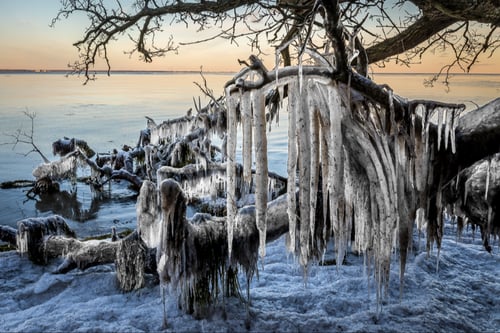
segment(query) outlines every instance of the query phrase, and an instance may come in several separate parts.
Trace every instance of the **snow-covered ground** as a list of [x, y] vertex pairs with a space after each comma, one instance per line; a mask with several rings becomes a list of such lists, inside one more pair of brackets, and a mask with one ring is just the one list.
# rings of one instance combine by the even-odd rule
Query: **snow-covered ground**
[[[497, 242], [491, 255], [481, 245], [479, 234], [474, 241], [469, 230], [465, 233], [461, 242], [457, 243], [451, 226], [446, 225], [438, 272], [436, 272], [436, 250], [428, 258], [425, 252], [415, 251], [408, 260], [404, 298], [399, 301], [399, 266], [395, 257], [392, 264], [389, 296], [383, 303], [381, 312], [377, 316], [374, 286], [368, 287], [362, 264], [363, 259], [350, 254], [345, 265], [338, 271], [335, 266], [313, 266], [305, 285], [301, 267], [286, 253], [284, 237], [268, 245], [265, 266], [251, 284], [251, 331], [298, 331], [413, 332], [500, 332], [500, 252]], [[162, 331], [162, 306], [159, 287], [150, 279], [145, 289], [124, 294], [116, 288], [114, 265], [105, 265], [82, 271], [76, 270], [64, 275], [51, 274], [59, 262], [55, 261], [46, 267], [36, 266], [12, 251], [0, 254], [0, 332], [42, 332], [49, 331], [79, 332]], [[245, 331], [245, 309], [238, 299], [229, 299], [225, 317], [220, 307], [209, 319], [196, 320], [177, 309], [176, 300], [169, 298], [167, 308], [169, 325], [165, 331]], [[425, 248], [422, 238], [421, 247]]]

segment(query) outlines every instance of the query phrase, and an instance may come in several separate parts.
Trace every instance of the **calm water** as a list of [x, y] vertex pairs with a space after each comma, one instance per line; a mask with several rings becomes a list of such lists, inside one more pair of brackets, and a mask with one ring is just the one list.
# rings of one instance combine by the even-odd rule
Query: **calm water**
[[[193, 98], [202, 94], [194, 82], [203, 82], [199, 74], [177, 74], [153, 73], [114, 74], [110, 77], [101, 77], [83, 87], [81, 78], [74, 77], [68, 78], [61, 74], [46, 74], [0, 74], [0, 143], [9, 143], [13, 139], [7, 135], [19, 130], [30, 131], [31, 122], [22, 112], [27, 111], [36, 113], [34, 138], [37, 145], [49, 159], [53, 159], [51, 146], [52, 142], [65, 136], [83, 139], [97, 152], [106, 153], [125, 144], [136, 145], [139, 131], [146, 126], [145, 115], [160, 122], [169, 118], [184, 115], [187, 110], [193, 106]], [[91, 194], [84, 185], [78, 185], [76, 194], [67, 189], [69, 198], [56, 198], [50, 203], [26, 200], [24, 189], [0, 190], [0, 223], [15, 226], [17, 220], [27, 217], [49, 215], [54, 213], [63, 214], [80, 236], [108, 232], [113, 224], [119, 229], [135, 227], [135, 194], [127, 189], [126, 184], [113, 184], [112, 189], [97, 200]], [[379, 83], [388, 83], [398, 95], [413, 99], [420, 98], [467, 104], [468, 110], [500, 96], [500, 75], [457, 75], [452, 78], [451, 90], [447, 93], [443, 87], [423, 88], [423, 82], [429, 75], [377, 74], [374, 79]], [[21, 179], [32, 179], [31, 170], [41, 162], [40, 157], [34, 153], [24, 156], [32, 147], [19, 143], [14, 150], [11, 144], [1, 144], [0, 149], [0, 182]], [[273, 125], [269, 141], [270, 169], [281, 174], [286, 172], [286, 119], [278, 125]], [[205, 74], [208, 86], [214, 90], [214, 96], [222, 95], [224, 85], [232, 76], [225, 74]], [[202, 97], [202, 105], [209, 101]]]

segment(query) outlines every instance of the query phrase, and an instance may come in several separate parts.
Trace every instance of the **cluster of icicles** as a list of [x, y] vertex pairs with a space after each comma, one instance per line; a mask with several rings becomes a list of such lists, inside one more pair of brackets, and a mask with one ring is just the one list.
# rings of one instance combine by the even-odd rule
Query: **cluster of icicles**
[[78, 167], [81, 162], [75, 155], [71, 155], [69, 156], [64, 156], [59, 160], [48, 163], [43, 163], [37, 166], [32, 172], [33, 176], [38, 180], [39, 179], [48, 177], [48, 178], [56, 180], [59, 179], [71, 178], [75, 178]]
[[[437, 149], [449, 147], [455, 152], [455, 130], [460, 109], [428, 108], [422, 103], [409, 110], [410, 124], [397, 124], [395, 120], [392, 91], [388, 91], [389, 101], [386, 109], [335, 81], [317, 76], [299, 76], [281, 78], [258, 89], [240, 89], [235, 85], [226, 87], [227, 125], [227, 228], [229, 253], [231, 257], [232, 238], [237, 212], [236, 187], [236, 149], [238, 122], [241, 122], [243, 174], [247, 189], [254, 181], [255, 189], [256, 223], [259, 233], [259, 255], [265, 257], [266, 232], [267, 184], [268, 171], [265, 97], [270, 89], [277, 89], [280, 95], [280, 105], [288, 112], [288, 135], [287, 190], [289, 229], [289, 250], [297, 255], [301, 265], [306, 268], [312, 260], [323, 255], [329, 238], [334, 235], [337, 265], [342, 264], [349, 245], [354, 250], [364, 254], [368, 269], [373, 265], [377, 289], [377, 299], [388, 283], [391, 254], [398, 243], [408, 249], [414, 221], [409, 217], [418, 211], [419, 225], [425, 225], [427, 204], [425, 197], [432, 182], [431, 158], [435, 152], [435, 146], [429, 143], [431, 121], [437, 113], [437, 141]], [[252, 179], [252, 151], [255, 155], [255, 175]], [[283, 88], [287, 86], [287, 99], [283, 97]], [[400, 240], [402, 230], [407, 234]], [[354, 227], [354, 239], [350, 241]]]

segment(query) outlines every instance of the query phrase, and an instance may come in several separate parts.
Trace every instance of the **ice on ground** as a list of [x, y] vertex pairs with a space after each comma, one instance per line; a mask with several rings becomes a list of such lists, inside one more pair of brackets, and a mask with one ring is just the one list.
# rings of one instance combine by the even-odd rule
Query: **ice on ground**
[[[436, 251], [430, 254], [413, 252], [408, 259], [403, 300], [399, 302], [398, 265], [391, 265], [388, 299], [384, 300], [380, 316], [376, 314], [375, 287], [371, 278], [369, 287], [363, 272], [363, 258], [348, 253], [346, 263], [338, 271], [336, 266], [312, 266], [306, 285], [303, 279], [303, 270], [287, 251], [284, 237], [267, 245], [266, 266], [251, 283], [251, 332], [280, 331], [423, 332], [435, 331], [458, 332], [498, 332], [500, 327], [500, 249], [496, 243], [492, 254], [487, 253], [482, 247], [479, 233], [474, 239], [470, 231], [464, 233], [461, 242], [457, 243], [452, 225], [446, 225], [440, 259], [440, 269], [436, 274]], [[83, 271], [76, 270], [64, 275], [50, 274], [61, 261], [56, 259], [48, 266], [35, 266], [26, 258], [21, 257], [14, 251], [0, 253], [0, 332], [18, 332], [67, 331], [80, 332], [162, 331], [162, 307], [159, 286], [149, 277], [145, 289], [123, 294], [117, 287], [114, 265], [103, 265]], [[167, 303], [169, 326], [165, 331], [191, 331], [206, 332], [245, 331], [245, 308], [236, 298], [229, 299], [225, 318], [220, 306], [210, 319], [196, 320], [179, 310], [175, 299], [170, 298]], [[413, 248], [419, 248], [416, 234]], [[243, 275], [240, 286], [246, 287]], [[392, 260], [398, 260], [395, 253]]]

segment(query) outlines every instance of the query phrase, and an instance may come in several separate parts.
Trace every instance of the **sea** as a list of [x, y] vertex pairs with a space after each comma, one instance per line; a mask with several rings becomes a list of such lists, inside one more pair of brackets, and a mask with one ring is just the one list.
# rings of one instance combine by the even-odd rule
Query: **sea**
[[[135, 146], [139, 137], [139, 132], [146, 127], [146, 116], [158, 122], [185, 115], [189, 109], [195, 110], [195, 103], [207, 104], [209, 100], [195, 83], [206, 85], [215, 97], [223, 95], [223, 85], [233, 77], [232, 73], [162, 72], [117, 72], [110, 75], [98, 74], [95, 81], [85, 82], [84, 77], [68, 76], [63, 72], [41, 72], [9, 71], [0, 73], [0, 183], [19, 180], [33, 180], [32, 170], [43, 161], [40, 155], [32, 150], [36, 146], [50, 161], [59, 158], [52, 155], [52, 142], [65, 137], [83, 139], [98, 153], [108, 153], [125, 145]], [[134, 229], [136, 225], [136, 193], [128, 188], [126, 182], [115, 182], [97, 197], [85, 184], [62, 184], [61, 195], [50, 200], [27, 199], [26, 193], [30, 187], [0, 189], [0, 224], [16, 227], [17, 221], [30, 217], [40, 217], [56, 214], [62, 215], [81, 238], [109, 233], [113, 225], [117, 230]], [[500, 96], [500, 75], [458, 74], [449, 77], [450, 84], [446, 86], [438, 82], [432, 87], [424, 87], [424, 81], [430, 78], [432, 74], [374, 74], [373, 79], [380, 84], [388, 84], [397, 95], [409, 99], [427, 99], [453, 103], [465, 103], [467, 110], [471, 110]], [[270, 125], [269, 143], [269, 170], [285, 176], [287, 152], [286, 112], [281, 113], [280, 122]], [[27, 114], [32, 115], [33, 120]]]

